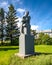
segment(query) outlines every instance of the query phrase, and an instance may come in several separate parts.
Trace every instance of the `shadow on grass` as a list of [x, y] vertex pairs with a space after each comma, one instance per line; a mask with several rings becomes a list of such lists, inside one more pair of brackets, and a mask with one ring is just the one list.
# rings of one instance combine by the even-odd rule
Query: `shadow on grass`
[[35, 55], [52, 55], [52, 53], [47, 53], [41, 52], [43, 53], [39, 52], [35, 52], [34, 56]]
[[14, 50], [18, 49], [18, 47], [16, 48], [12, 48], [8, 47], [10, 48], [0, 48], [0, 51], [3, 51]]

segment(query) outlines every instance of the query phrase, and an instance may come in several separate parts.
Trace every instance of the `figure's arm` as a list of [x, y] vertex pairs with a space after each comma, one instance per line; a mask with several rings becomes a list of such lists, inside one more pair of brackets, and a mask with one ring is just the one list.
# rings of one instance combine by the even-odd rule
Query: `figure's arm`
[[22, 21], [22, 23], [26, 23], [26, 18], [27, 17], [23, 16]]

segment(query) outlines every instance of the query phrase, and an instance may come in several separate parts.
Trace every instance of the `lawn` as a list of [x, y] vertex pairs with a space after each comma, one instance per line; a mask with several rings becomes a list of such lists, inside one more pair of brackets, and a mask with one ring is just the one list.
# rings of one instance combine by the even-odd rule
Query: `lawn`
[[40, 53], [42, 53], [38, 55], [38, 54], [24, 59], [22, 59], [18, 57], [14, 56], [14, 54], [18, 52], [19, 48], [18, 50], [18, 46], [0, 46], [0, 65], [52, 65], [52, 46], [50, 45], [36, 45], [35, 48], [35, 52]]
[[36, 44], [35, 49], [36, 52], [47, 53], [52, 53], [52, 45], [37, 45]]
[[12, 55], [17, 52], [18, 52], [18, 47], [16, 46], [0, 46], [0, 65], [8, 65], [9, 60]]

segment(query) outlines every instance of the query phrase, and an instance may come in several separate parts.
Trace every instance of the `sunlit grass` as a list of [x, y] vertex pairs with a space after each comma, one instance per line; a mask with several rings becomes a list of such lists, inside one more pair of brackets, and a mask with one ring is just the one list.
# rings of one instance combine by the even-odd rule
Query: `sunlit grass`
[[47, 53], [52, 53], [52, 45], [37, 45], [36, 44], [35, 49], [36, 52]]
[[[52, 65], [52, 46], [50, 45], [36, 45], [35, 48], [35, 52], [43, 53], [43, 54], [37, 55], [30, 57], [24, 59], [24, 60], [18, 57], [14, 56], [15, 53], [18, 53], [19, 49], [18, 50], [18, 46], [0, 46], [0, 65], [11, 65], [9, 64], [13, 65], [49, 65], [51, 63]], [[47, 53], [47, 55], [45, 54], [44, 53]], [[49, 55], [49, 53], [50, 53], [50, 54]], [[41, 63], [42, 63], [43, 64], [41, 64]]]
[[52, 65], [52, 55], [35, 55], [37, 56], [32, 56], [24, 59], [18, 58], [20, 57], [13, 56], [11, 57], [9, 65]]
[[[16, 46], [6, 46], [2, 47], [1, 45], [0, 50], [0, 57], [1, 61], [0, 59], [0, 65], [4, 64], [2, 65], [8, 65], [9, 61], [11, 56], [15, 54], [13, 53], [17, 53], [18, 50], [17, 49], [18, 47]], [[11, 49], [10, 50], [10, 48], [11, 48]], [[12, 51], [12, 49], [13, 49], [13, 50]], [[15, 49], [15, 48], [16, 48], [16, 49]]]

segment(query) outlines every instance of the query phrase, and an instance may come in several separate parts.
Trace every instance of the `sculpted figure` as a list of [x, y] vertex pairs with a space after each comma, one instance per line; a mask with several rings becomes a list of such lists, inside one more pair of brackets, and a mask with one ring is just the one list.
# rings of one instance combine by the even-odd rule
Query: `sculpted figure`
[[24, 17], [23, 15], [22, 19], [21, 23], [22, 21], [21, 26], [20, 33], [24, 33], [24, 27], [26, 27], [27, 28], [29, 24], [30, 26], [30, 20], [29, 11], [26, 11]]

